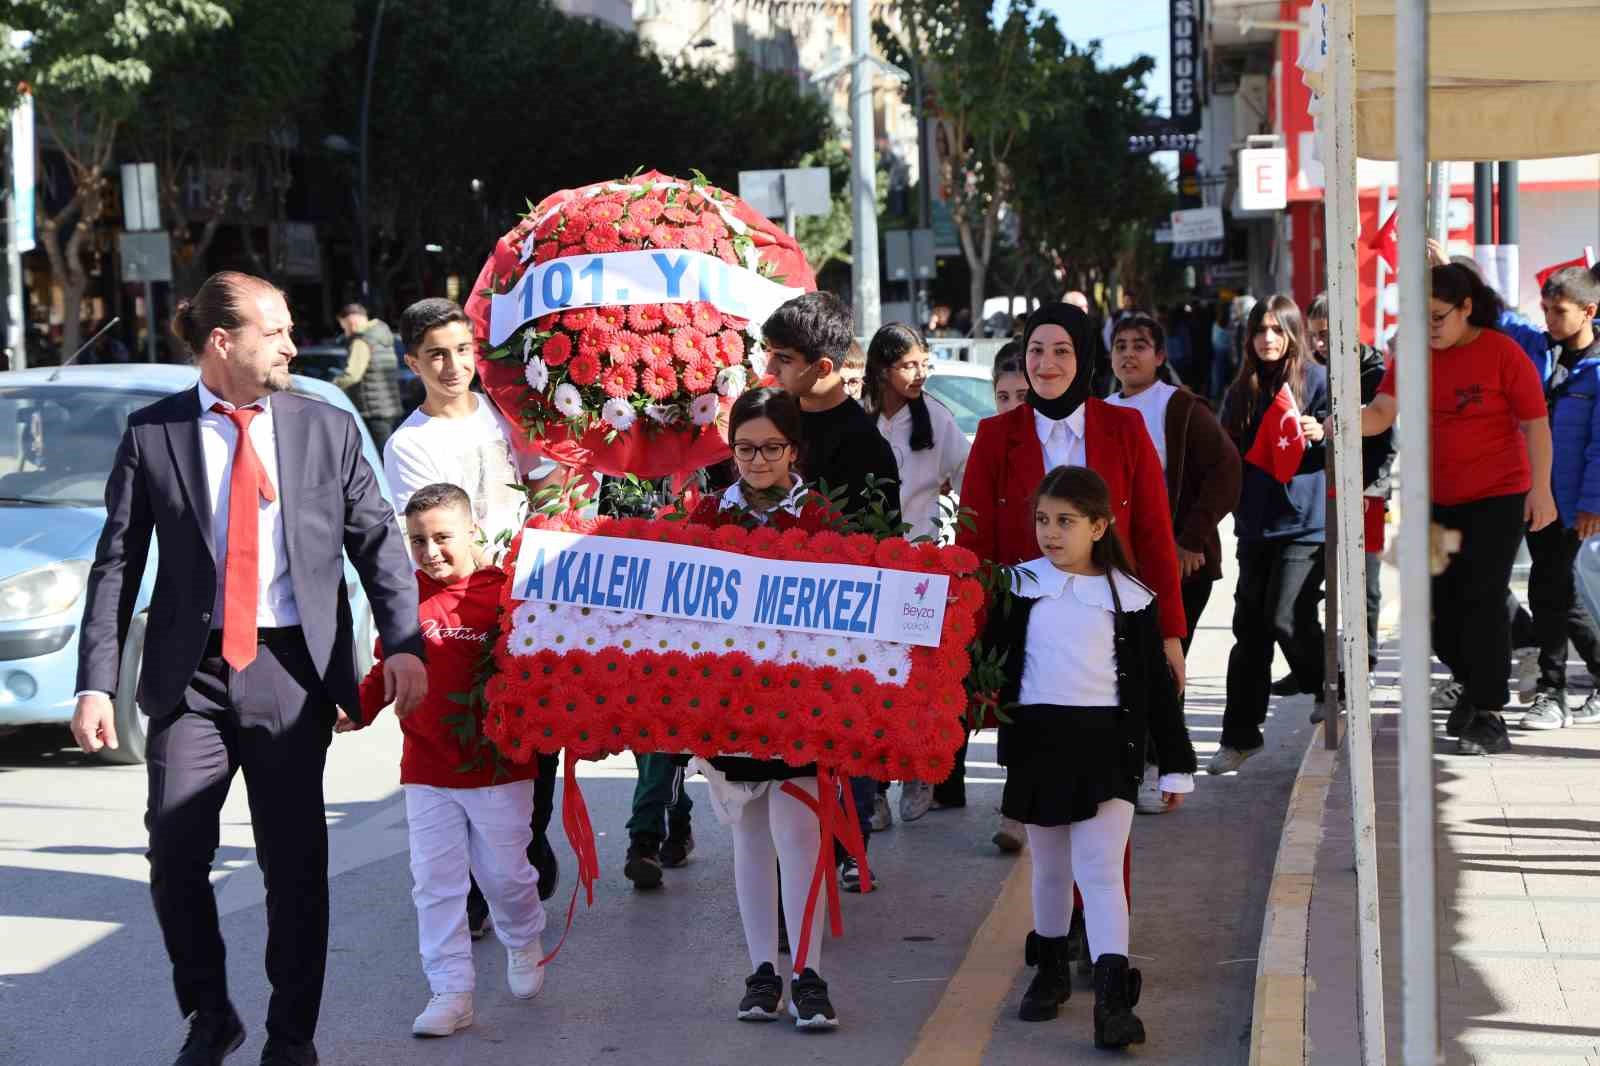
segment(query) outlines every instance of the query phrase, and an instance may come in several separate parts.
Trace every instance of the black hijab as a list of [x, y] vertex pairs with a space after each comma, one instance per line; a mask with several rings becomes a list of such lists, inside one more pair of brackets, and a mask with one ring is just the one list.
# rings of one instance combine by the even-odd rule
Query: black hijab
[[1053, 399], [1046, 399], [1036, 394], [1030, 378], [1027, 400], [1029, 406], [1048, 419], [1056, 421], [1069, 417], [1091, 394], [1096, 336], [1092, 321], [1084, 311], [1070, 304], [1057, 302], [1041, 306], [1029, 315], [1023, 338], [1024, 374], [1027, 378], [1026, 356], [1029, 340], [1036, 329], [1045, 324], [1052, 324], [1062, 327], [1072, 340], [1077, 366], [1074, 378], [1064, 393]]

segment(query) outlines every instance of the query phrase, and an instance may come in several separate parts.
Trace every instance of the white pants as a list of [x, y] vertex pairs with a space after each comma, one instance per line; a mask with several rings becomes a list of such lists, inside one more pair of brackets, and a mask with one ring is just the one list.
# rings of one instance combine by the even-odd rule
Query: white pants
[[1129, 909], [1123, 881], [1123, 858], [1134, 814], [1134, 805], [1120, 798], [1102, 802], [1091, 819], [1056, 827], [1026, 826], [1032, 862], [1032, 893], [1035, 930], [1042, 938], [1068, 935], [1074, 880], [1083, 898], [1085, 923], [1092, 959], [1105, 954], [1129, 954]]
[[[784, 782], [774, 782], [740, 808], [737, 819], [732, 823], [736, 893], [753, 971], [763, 963], [778, 964], [778, 912], [780, 869], [784, 914], [792, 947], [799, 948], [799, 930], [820, 845], [820, 827], [817, 816], [803, 802], [782, 792]], [[813, 918], [806, 962], [807, 967], [821, 973], [822, 940], [826, 910], [826, 893], [820, 890]], [[787, 781], [815, 798], [818, 786], [814, 776]], [[823, 876], [833, 876], [830, 868]]]
[[457, 789], [418, 785], [404, 785], [420, 955], [431, 992], [472, 992], [475, 978], [466, 914], [470, 867], [488, 904], [497, 938], [509, 949], [521, 949], [533, 943], [545, 927], [545, 913], [538, 895], [538, 877], [525, 855], [532, 838], [533, 781], [521, 781], [486, 787]]

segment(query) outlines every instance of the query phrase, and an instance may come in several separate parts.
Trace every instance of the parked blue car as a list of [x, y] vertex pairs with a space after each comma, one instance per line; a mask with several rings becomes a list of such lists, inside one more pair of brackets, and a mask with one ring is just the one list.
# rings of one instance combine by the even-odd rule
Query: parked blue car
[[[193, 367], [121, 364], [0, 372], [0, 727], [69, 722], [74, 710], [78, 639], [86, 580], [105, 519], [104, 487], [129, 414], [163, 397], [193, 387], [198, 375]], [[152, 543], [152, 558], [145, 572], [123, 654], [119, 689], [115, 696], [118, 748], [100, 753], [110, 762], [144, 762], [147, 719], [135, 698], [158, 544]], [[364, 672], [372, 662], [373, 624], [365, 594], [347, 558], [344, 580], [356, 628], [356, 661]], [[349, 399], [330, 384], [297, 374], [292, 377], [293, 391], [327, 402], [356, 416]], [[365, 458], [373, 469], [385, 500], [393, 501], [380, 459], [360, 419], [355, 417]]]

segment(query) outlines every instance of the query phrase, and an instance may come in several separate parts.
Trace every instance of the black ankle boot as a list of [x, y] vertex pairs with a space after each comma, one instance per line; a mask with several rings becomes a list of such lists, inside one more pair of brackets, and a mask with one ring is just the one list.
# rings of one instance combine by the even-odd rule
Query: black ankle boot
[[1047, 1021], [1057, 1017], [1062, 1003], [1070, 997], [1070, 968], [1067, 937], [1041, 937], [1035, 932], [1030, 932], [1025, 947], [1025, 963], [1037, 967], [1037, 971], [1024, 994], [1020, 1005], [1019, 1016], [1023, 1021]]
[[1140, 971], [1129, 967], [1127, 956], [1104, 954], [1099, 957], [1094, 966], [1094, 1036], [1096, 1048], [1119, 1049], [1135, 1043], [1143, 1043], [1146, 1038], [1143, 1022], [1131, 1010], [1138, 1002], [1142, 983]]

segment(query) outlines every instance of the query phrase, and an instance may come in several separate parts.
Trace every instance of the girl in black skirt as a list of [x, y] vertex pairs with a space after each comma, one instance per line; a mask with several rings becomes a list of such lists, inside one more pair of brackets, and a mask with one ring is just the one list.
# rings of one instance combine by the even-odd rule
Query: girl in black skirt
[[1058, 467], [1047, 474], [1034, 496], [1035, 529], [1042, 557], [1017, 567], [1010, 602], [996, 607], [986, 629], [986, 644], [1004, 654], [1006, 681], [998, 697], [1009, 723], [1000, 725], [998, 760], [1008, 771], [1001, 812], [1025, 825], [1033, 860], [1032, 894], [1035, 925], [1025, 956], [1038, 970], [1022, 999], [1020, 1017], [1031, 1022], [1055, 1018], [1070, 992], [1067, 938], [1074, 880], [1083, 896], [1095, 986], [1094, 1035], [1098, 1047], [1117, 1048], [1145, 1041], [1144, 1025], [1132, 1010], [1139, 998], [1140, 974], [1128, 965], [1129, 913], [1121, 867], [1142, 774], [1147, 730], [1156, 745], [1161, 789], [1175, 808], [1192, 789], [1196, 758], [1182, 718], [1175, 682], [1166, 664], [1154, 593], [1135, 579], [1117, 537], [1109, 535], [1113, 519], [1107, 487], [1101, 476], [1084, 467]]

